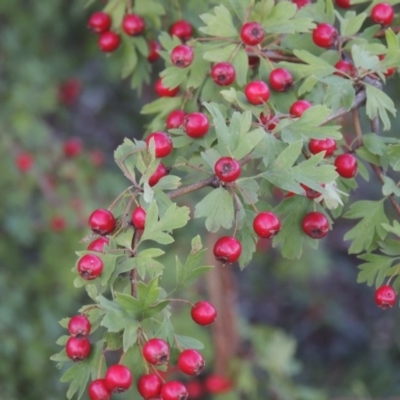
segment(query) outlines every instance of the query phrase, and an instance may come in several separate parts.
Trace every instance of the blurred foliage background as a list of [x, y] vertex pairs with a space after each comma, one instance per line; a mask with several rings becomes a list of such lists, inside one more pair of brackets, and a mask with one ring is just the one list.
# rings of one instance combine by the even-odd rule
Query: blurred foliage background
[[[80, 0], [41, 2], [26, 0], [5, 0], [0, 3], [0, 314], [0, 400], [49, 400], [65, 398], [66, 387], [58, 382], [61, 373], [48, 358], [59, 349], [54, 342], [63, 332], [57, 321], [66, 315], [71, 316], [87, 300], [83, 291], [73, 288], [71, 271], [76, 259], [74, 252], [86, 246], [78, 242], [87, 233], [86, 220], [93, 208], [107, 207], [127, 183], [112, 162], [112, 152], [124, 137], [141, 137], [144, 120], [139, 113], [142, 104], [154, 98], [152, 88], [145, 89], [140, 99], [119, 76], [118, 56], [107, 57], [98, 51], [95, 37], [86, 28], [87, 17], [96, 8], [85, 9]], [[347, 255], [343, 236], [348, 226], [343, 222], [337, 224], [317, 252], [309, 252], [298, 262], [283, 260], [269, 246], [268, 241], [260, 241], [258, 253], [252, 265], [241, 273], [234, 267], [228, 271], [233, 296], [231, 306], [235, 327], [228, 326], [227, 330], [237, 329], [241, 344], [241, 355], [230, 364], [234, 388], [226, 393], [212, 396], [203, 389], [207, 374], [193, 385], [191, 398], [246, 399], [358, 399], [389, 398], [400, 392], [398, 373], [400, 362], [399, 313], [397, 308], [383, 312], [374, 305], [372, 289], [356, 284], [357, 260]], [[218, 357], [218, 348], [212, 349], [218, 334], [190, 325], [187, 310], [177, 308], [176, 325], [207, 343], [207, 359], [211, 367], [213, 355]], [[358, 193], [370, 199], [381, 190], [372, 177], [370, 183], [361, 185]], [[209, 284], [200, 281], [185, 297], [191, 299], [206, 297]], [[398, 74], [390, 87], [398, 105], [400, 98], [395, 89], [399, 83]], [[398, 120], [394, 125], [393, 133], [400, 128]], [[208, 378], [214, 372], [210, 366]], [[121, 395], [121, 400], [132, 397]]]

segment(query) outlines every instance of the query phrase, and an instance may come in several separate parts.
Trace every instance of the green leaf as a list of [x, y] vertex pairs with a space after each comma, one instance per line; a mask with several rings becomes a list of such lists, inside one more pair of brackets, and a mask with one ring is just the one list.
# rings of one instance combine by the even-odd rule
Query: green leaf
[[137, 332], [139, 325], [139, 323], [135, 321], [136, 322], [132, 322], [126, 327], [125, 328], [123, 334], [123, 352], [126, 353], [130, 347], [131, 347], [136, 343], [137, 339]]
[[[123, 50], [123, 56], [122, 65], [121, 78], [124, 79], [131, 75], [134, 71], [138, 62], [138, 58], [135, 47], [133, 45], [130, 39], [124, 39], [124, 45], [122, 46]], [[124, 35], [123, 38], [127, 38]]]
[[394, 171], [400, 171], [400, 144], [394, 144], [388, 146], [388, 155], [390, 164]]
[[186, 68], [183, 69], [172, 66], [173, 67], [169, 67], [162, 71], [160, 75], [163, 79], [162, 83], [168, 87], [173, 88], [174, 88], [180, 85], [186, 78], [188, 74], [190, 69]]
[[142, 352], [138, 344], [133, 344], [135, 345], [131, 346], [125, 354], [121, 362], [124, 365], [129, 368], [129, 369], [135, 377], [144, 375], [146, 373], [145, 364], [143, 360]]
[[384, 184], [382, 187], [382, 192], [384, 196], [388, 196], [392, 194], [393, 194], [397, 197], [400, 197], [400, 188], [399, 188], [394, 180], [387, 176], [383, 176]]
[[234, 23], [233, 22], [232, 17], [228, 9], [224, 5], [220, 5], [213, 8], [214, 14], [209, 13], [200, 15], [200, 17], [206, 25], [205, 27], [200, 27], [199, 30], [204, 33], [213, 36], [230, 37], [234, 37], [239, 35]]
[[160, 116], [167, 116], [172, 110], [179, 109], [182, 102], [182, 97], [178, 96], [176, 97], [163, 97], [155, 100], [155, 101], [148, 103], [142, 108], [141, 113], [145, 115], [154, 114], [160, 114]]
[[397, 220], [393, 220], [393, 224], [391, 225], [387, 223], [383, 223], [382, 226], [386, 231], [394, 234], [400, 237], [400, 224]]
[[243, 86], [246, 84], [247, 80], [247, 76], [249, 68], [249, 64], [248, 57], [247, 53], [243, 47], [241, 47], [237, 52], [235, 56], [232, 61], [232, 64], [236, 72], [236, 81], [239, 86]]
[[346, 110], [350, 110], [353, 104], [355, 97], [355, 90], [351, 80], [335, 76], [322, 79], [323, 83], [328, 83], [328, 85], [324, 99], [324, 104], [334, 111], [336, 111], [343, 106]]
[[357, 283], [362, 283], [366, 282], [368, 286], [372, 286], [375, 282], [376, 287], [381, 286], [384, 281], [386, 274], [388, 270], [391, 266], [394, 260], [392, 257], [382, 255], [372, 254], [364, 254], [357, 257], [367, 262], [359, 265], [358, 267], [360, 270], [357, 279]]
[[[228, 61], [231, 57], [233, 53], [238, 47], [236, 44], [228, 44], [226, 45], [220, 45], [214, 49], [207, 51], [203, 54], [203, 58], [204, 60], [217, 63], [218, 62], [223, 62]], [[214, 82], [213, 85], [215, 85]]]
[[336, 15], [340, 20], [340, 32], [342, 36], [353, 36], [358, 33], [361, 27], [365, 20], [368, 16], [365, 12], [357, 14], [355, 11], [347, 11], [343, 19], [337, 11]]
[[175, 336], [174, 329], [169, 317], [167, 316], [166, 315], [160, 327], [156, 333], [155, 337], [158, 337], [163, 339], [169, 343], [171, 345], [173, 344], [175, 340]]
[[203, 343], [202, 343], [196, 339], [191, 337], [180, 335], [175, 334], [175, 338], [176, 340], [182, 348], [187, 349], [193, 349], [200, 350], [204, 348], [204, 347]]

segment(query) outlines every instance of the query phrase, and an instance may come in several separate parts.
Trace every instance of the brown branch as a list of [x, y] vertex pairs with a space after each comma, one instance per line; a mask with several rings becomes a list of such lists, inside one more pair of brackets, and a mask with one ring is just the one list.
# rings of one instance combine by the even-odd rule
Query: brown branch
[[[373, 36], [376, 38], [380, 38], [385, 36], [385, 33], [387, 29], [383, 29], [379, 31]], [[395, 26], [397, 27], [391, 27], [390, 29], [395, 33], [399, 33], [400, 31], [400, 26]]]

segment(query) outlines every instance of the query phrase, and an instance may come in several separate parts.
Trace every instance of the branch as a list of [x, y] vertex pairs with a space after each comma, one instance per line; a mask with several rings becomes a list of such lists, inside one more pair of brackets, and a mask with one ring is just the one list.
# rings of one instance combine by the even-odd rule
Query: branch
[[[136, 268], [134, 268], [130, 271], [131, 291], [131, 296], [133, 297], [137, 297], [137, 272]], [[135, 229], [132, 239], [131, 247], [133, 252], [130, 257], [134, 257], [136, 254], [135, 248], [136, 250], [139, 240], [139, 236], [138, 231], [139, 230]]]

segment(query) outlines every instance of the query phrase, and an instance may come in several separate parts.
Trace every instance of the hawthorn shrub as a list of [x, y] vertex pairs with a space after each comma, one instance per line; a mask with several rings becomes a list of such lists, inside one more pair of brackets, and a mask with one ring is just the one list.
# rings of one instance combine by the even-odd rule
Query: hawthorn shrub
[[[269, 239], [285, 258], [296, 261], [305, 252], [316, 251], [320, 239], [329, 236], [337, 218], [352, 219], [352, 227], [342, 238], [349, 243], [348, 251], [360, 259], [358, 282], [374, 286], [376, 306], [387, 308], [394, 306], [399, 289], [400, 224], [387, 216], [386, 204], [390, 204], [400, 217], [399, 192], [395, 174], [399, 171], [400, 142], [396, 137], [384, 135], [396, 113], [394, 102], [384, 91], [385, 85], [400, 65], [400, 52], [393, 1], [389, 2], [275, 1], [228, 0], [220, 2], [175, 2], [144, 0], [132, 2], [109, 0], [102, 9], [98, 4], [89, 19], [88, 26], [97, 37], [99, 50], [119, 59], [122, 78], [130, 82], [132, 88], [141, 92], [145, 83], [149, 83], [154, 62], [165, 66], [153, 86], [158, 99], [145, 105], [141, 113], [150, 116], [143, 140], [126, 139], [114, 152], [115, 161], [128, 182], [126, 187], [107, 209], [103, 203], [89, 215], [88, 225], [92, 232], [83, 239], [89, 244], [86, 250], [77, 252], [74, 286], [86, 289], [90, 303], [79, 309], [76, 316], [60, 321], [66, 333], [56, 342], [64, 348], [51, 358], [61, 366], [69, 364], [60, 381], [69, 383], [67, 398], [81, 397], [86, 391], [91, 400], [107, 400], [136, 386], [142, 398], [171, 400], [188, 399], [191, 376], [199, 375], [205, 366], [202, 343], [175, 328], [172, 306], [177, 302], [186, 303], [194, 322], [200, 325], [211, 325], [218, 316], [218, 310], [204, 298], [193, 304], [174, 295], [214, 268], [244, 268], [252, 261], [258, 239]], [[358, 199], [356, 178], [368, 181], [372, 172], [382, 184], [380, 200]], [[194, 219], [200, 219], [211, 234], [213, 259], [206, 257], [203, 235], [187, 236]], [[164, 373], [175, 364], [187, 378], [187, 386], [179, 380], [170, 380]], [[341, 121], [351, 120], [353, 133], [342, 135]], [[167, 293], [163, 281], [175, 278], [174, 288]], [[317, 398], [315, 393], [298, 391], [297, 398]], [[256, 399], [258, 395], [242, 383], [244, 392]], [[370, 125], [360, 123], [364, 113]]]

